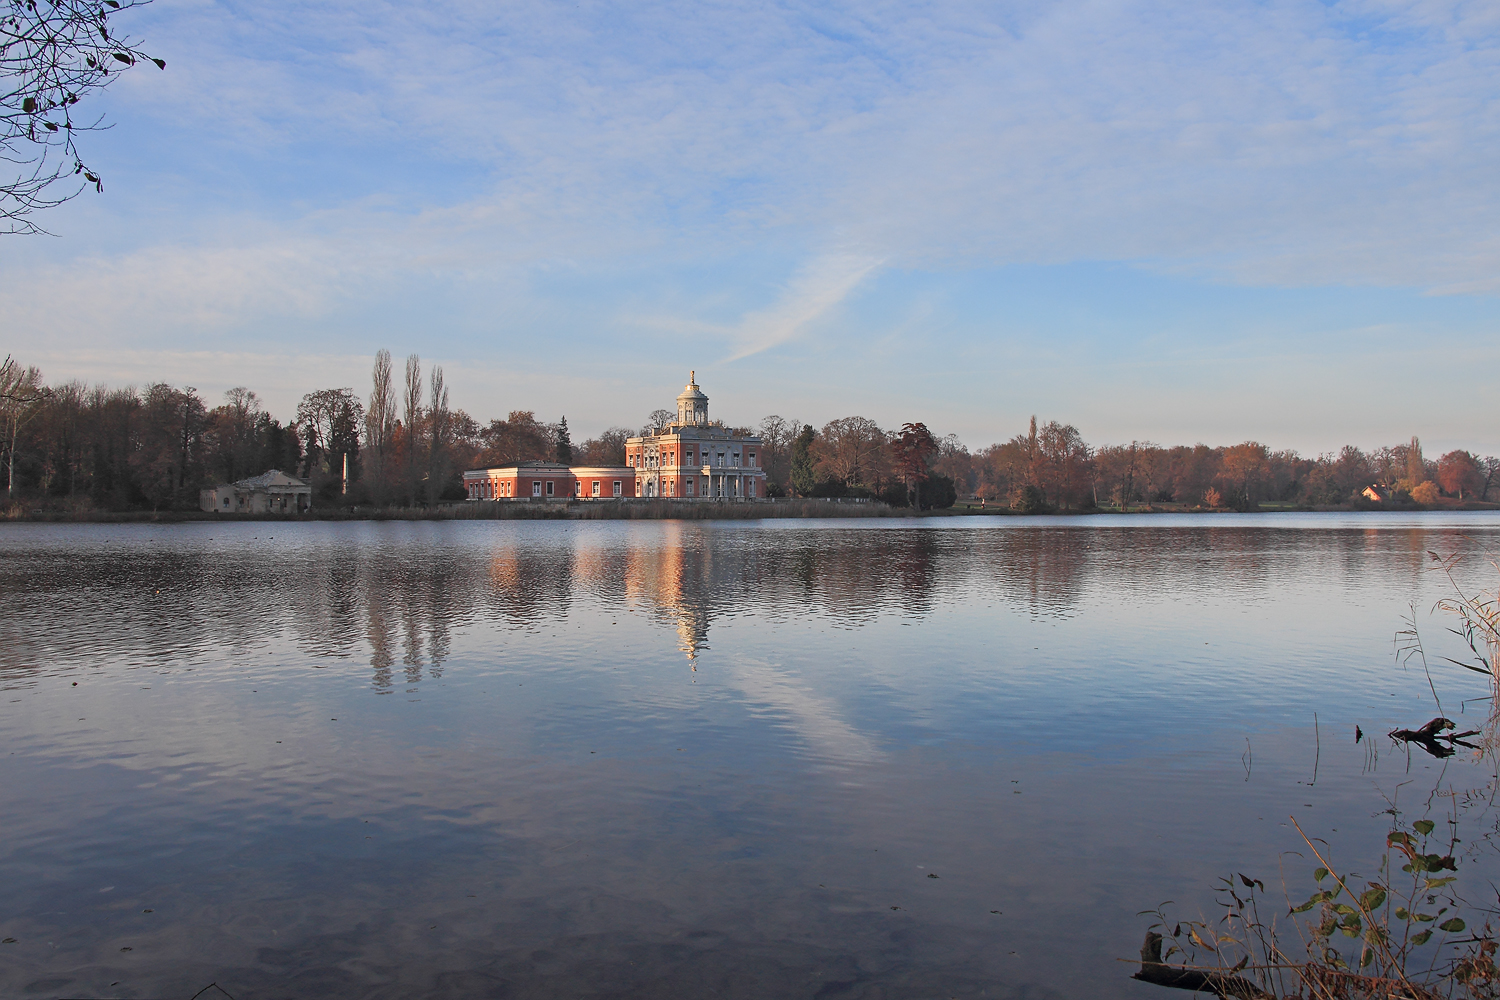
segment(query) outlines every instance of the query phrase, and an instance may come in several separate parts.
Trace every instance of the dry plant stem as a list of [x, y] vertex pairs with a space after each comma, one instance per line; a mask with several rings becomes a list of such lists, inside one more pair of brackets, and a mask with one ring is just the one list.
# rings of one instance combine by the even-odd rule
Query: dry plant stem
[[[1484, 669], [1447, 658], [1451, 663], [1479, 672], [1488, 672], [1495, 694], [1500, 695], [1500, 599], [1482, 600], [1483, 592], [1475, 596], [1469, 596], [1453, 577], [1453, 569], [1462, 557], [1460, 552], [1444, 558], [1429, 550], [1428, 554], [1447, 578], [1456, 596], [1439, 601], [1436, 607], [1458, 616], [1463, 622], [1463, 628], [1449, 630], [1464, 640]], [[1486, 647], [1486, 653], [1480, 654], [1475, 639], [1482, 640]], [[1491, 711], [1500, 711], [1500, 698], [1496, 699]], [[1492, 560], [1490, 564], [1500, 572], [1500, 565]]]
[[[1288, 816], [1298, 833], [1323, 866], [1334, 879], [1344, 893], [1348, 895], [1367, 920], [1374, 921], [1374, 914], [1361, 902], [1359, 894], [1351, 892], [1340, 875], [1322, 856], [1312, 841], [1301, 828], [1294, 816]], [[1424, 992], [1409, 981], [1401, 964], [1393, 952], [1384, 934], [1374, 936], [1389, 968], [1396, 970], [1399, 981], [1414, 997]], [[1313, 983], [1308, 983], [1309, 987], [1316, 989]], [[1305, 971], [1302, 978], [1307, 981]]]
[[1141, 950], [1141, 969], [1131, 977], [1157, 985], [1200, 992], [1211, 992], [1225, 998], [1232, 997], [1242, 1000], [1273, 1000], [1270, 994], [1246, 979], [1227, 973], [1221, 968], [1189, 966], [1168, 966], [1162, 960], [1161, 951], [1164, 936], [1154, 931], [1147, 931]]

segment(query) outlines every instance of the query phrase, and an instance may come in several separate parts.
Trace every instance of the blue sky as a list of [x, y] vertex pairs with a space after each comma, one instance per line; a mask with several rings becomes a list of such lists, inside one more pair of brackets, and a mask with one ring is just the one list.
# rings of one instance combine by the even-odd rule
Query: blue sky
[[1307, 2], [769, 3], [290, 3], [158, 0], [121, 20], [169, 69], [136, 68], [93, 103], [114, 125], [84, 147], [107, 183], [45, 217], [56, 238], [0, 237], [0, 345], [55, 378], [192, 384], [210, 398], [245, 383], [287, 419], [303, 392], [336, 384], [367, 392], [369, 362], [379, 347], [444, 365], [455, 403], [483, 421], [516, 408], [568, 418], [579, 438], [670, 404], [692, 367], [724, 420], [749, 424], [772, 412], [816, 423], [857, 412], [889, 426], [918, 419], [977, 448], [1017, 433], [1031, 413], [1075, 423], [1090, 442], [1263, 442], [1308, 453], [1422, 437], [1426, 448], [1500, 453], [1496, 380], [1500, 305], [1500, 5], [1462, 2]]

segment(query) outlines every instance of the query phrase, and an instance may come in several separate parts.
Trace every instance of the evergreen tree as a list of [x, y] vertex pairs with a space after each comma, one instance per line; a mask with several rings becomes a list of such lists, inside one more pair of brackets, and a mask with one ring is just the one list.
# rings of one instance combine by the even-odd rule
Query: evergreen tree
[[556, 434], [555, 459], [559, 464], [571, 465], [573, 460], [573, 450], [566, 418], [564, 415], [558, 424]]
[[810, 449], [816, 433], [811, 425], [805, 425], [793, 442], [790, 478], [793, 490], [799, 496], [810, 496], [816, 484], [813, 458]]

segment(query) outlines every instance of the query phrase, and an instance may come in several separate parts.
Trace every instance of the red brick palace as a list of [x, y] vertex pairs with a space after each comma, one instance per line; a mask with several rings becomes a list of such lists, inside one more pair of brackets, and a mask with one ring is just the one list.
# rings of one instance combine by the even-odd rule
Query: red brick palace
[[502, 467], [465, 471], [464, 480], [469, 500], [604, 499], [637, 497], [694, 500], [735, 500], [764, 498], [766, 478], [761, 461], [761, 438], [735, 433], [708, 418], [708, 401], [691, 372], [689, 382], [677, 399], [676, 419], [627, 441], [625, 467], [583, 467], [544, 462], [523, 462]]

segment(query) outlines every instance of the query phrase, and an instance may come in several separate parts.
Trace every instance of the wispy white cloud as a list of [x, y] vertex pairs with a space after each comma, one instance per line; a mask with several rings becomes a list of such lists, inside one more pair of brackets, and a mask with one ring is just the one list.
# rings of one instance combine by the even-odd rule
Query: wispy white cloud
[[[249, 330], [274, 341], [270, 355], [353, 356], [366, 344], [447, 356], [553, 375], [587, 368], [627, 336], [685, 334], [746, 366], [848, 320], [851, 302], [912, 269], [956, 273], [1015, 265], [1119, 260], [1156, 272], [1251, 286], [1383, 286], [1492, 296], [1499, 271], [1500, 8], [1467, 0], [1271, 0], [1251, 6], [1222, 0], [1058, 0], [1008, 7], [968, 0], [822, 4], [470, 2], [442, 5], [160, 0], [139, 12], [137, 33], [169, 61], [168, 73], [128, 72], [106, 99], [116, 130], [96, 137], [110, 183], [106, 193], [58, 210], [59, 241], [0, 243], [0, 336], [46, 338], [59, 356], [111, 349], [234, 353]], [[937, 298], [927, 330], [998, 330]], [[934, 334], [925, 357], [951, 357], [966, 346], [956, 334]]]
[[854, 255], [838, 254], [818, 257], [802, 268], [790, 282], [777, 302], [767, 308], [753, 311], [727, 333], [733, 346], [728, 362], [740, 360], [787, 342], [844, 301], [880, 264], [878, 260]]
[[95, 331], [104, 333], [103, 342], [115, 339], [108, 334], [129, 331], [128, 340], [141, 344], [182, 336], [213, 336], [229, 328], [240, 329], [251, 315], [269, 320], [322, 314], [332, 307], [345, 279], [347, 263], [312, 241], [274, 241], [252, 246], [152, 246], [113, 256], [84, 256], [67, 269], [39, 264], [8, 268], [10, 279], [0, 286], [0, 310], [12, 330], [45, 329], [65, 339]]
[[[425, 214], [452, 227], [453, 245], [482, 255], [592, 257], [632, 244], [663, 245], [686, 257], [780, 241], [801, 255], [836, 232], [858, 252], [902, 265], [982, 266], [1022, 261], [1137, 260], [1263, 283], [1467, 284], [1493, 274], [1500, 202], [1489, 176], [1500, 149], [1500, 27], [1490, 4], [1420, 2], [1155, 3], [1054, 0], [1013, 13], [982, 4], [772, 5], [543, 3], [378, 6], [337, 1], [316, 8], [270, 3], [242, 9], [204, 2], [160, 4], [147, 33], [176, 55], [172, 73], [127, 79], [135, 113], [169, 120], [186, 158], [245, 156], [306, 163], [305, 174], [262, 195], [311, 197], [318, 225], [366, 226], [393, 243], [408, 237], [402, 218]], [[443, 184], [450, 170], [467, 171], [463, 183]]]

